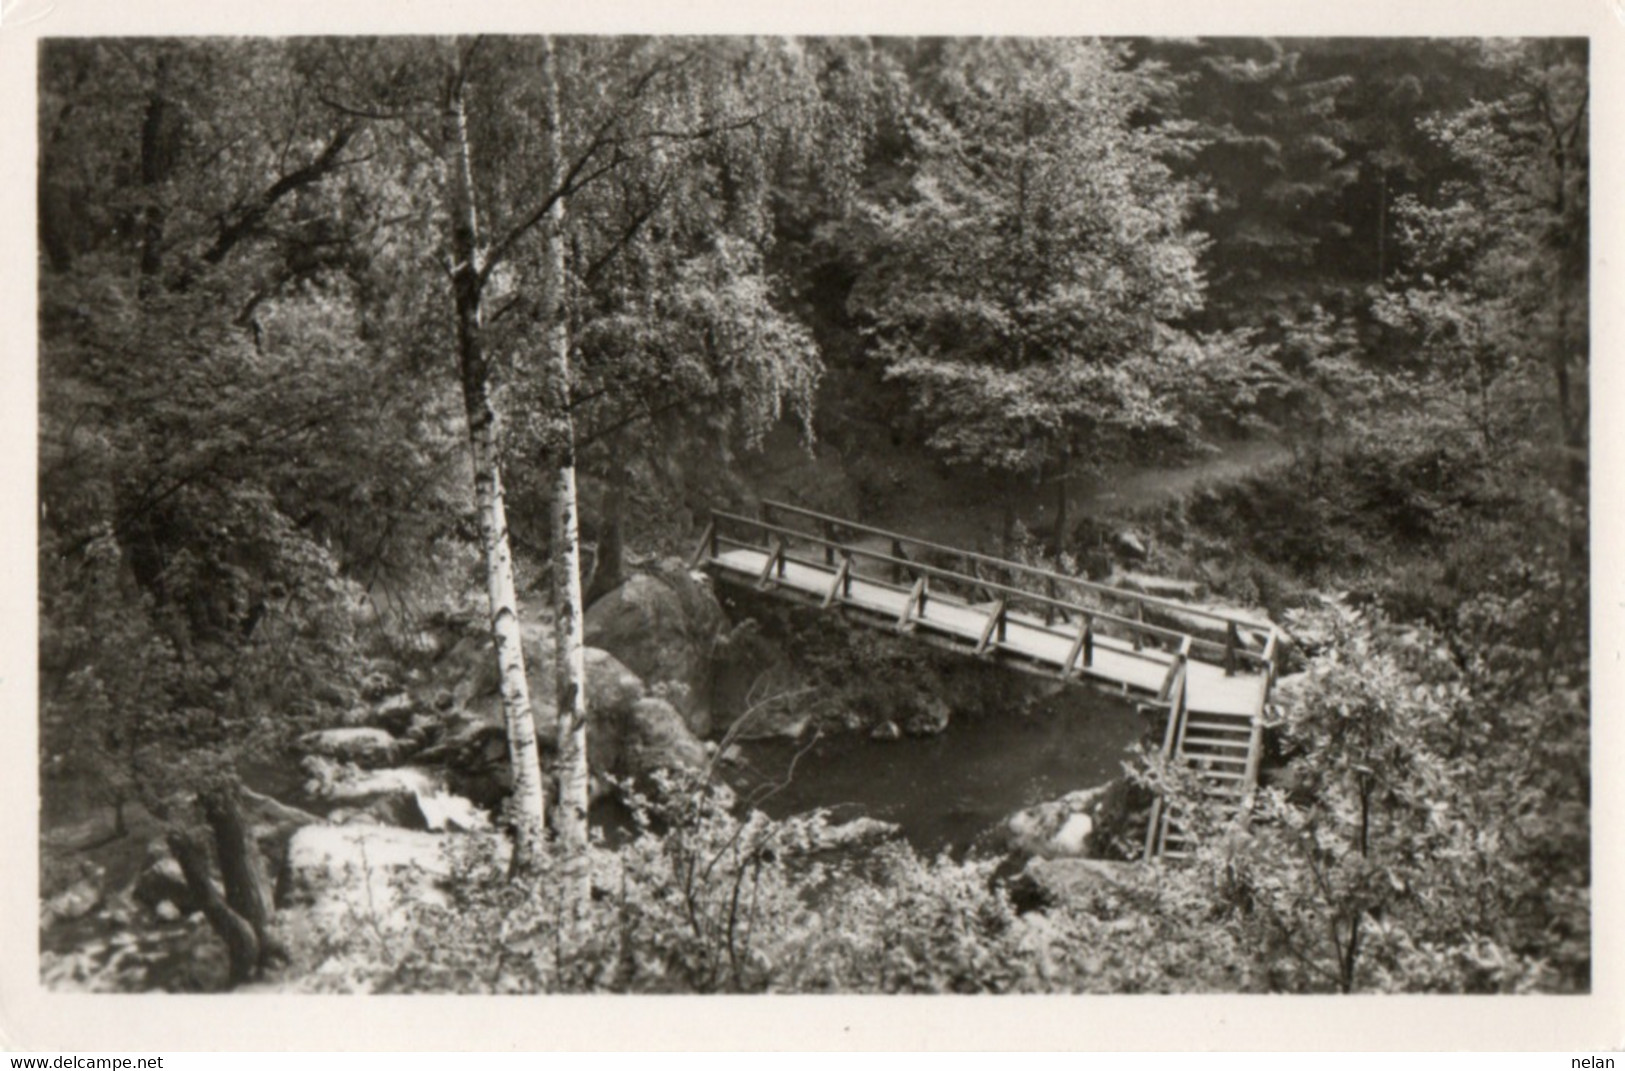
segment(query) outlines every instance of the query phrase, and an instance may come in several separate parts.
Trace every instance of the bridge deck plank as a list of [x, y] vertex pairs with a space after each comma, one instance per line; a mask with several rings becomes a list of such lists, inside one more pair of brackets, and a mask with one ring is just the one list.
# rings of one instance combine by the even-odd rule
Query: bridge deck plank
[[[1188, 699], [1191, 713], [1255, 717], [1262, 707], [1268, 680], [1262, 672], [1240, 672], [1228, 677], [1222, 667], [1193, 659], [1189, 664]], [[1096, 634], [1090, 668], [1091, 676], [1152, 694], [1160, 690], [1174, 654], [1149, 647], [1137, 653], [1129, 640]], [[1000, 647], [1057, 669], [1063, 665], [1076, 637], [1075, 626], [1059, 623], [1047, 626], [1041, 618], [1013, 611], [1008, 614], [1005, 638]], [[931, 594], [917, 628], [937, 631], [974, 645], [980, 637], [992, 605], [970, 604], [949, 595]], [[874, 579], [853, 576], [845, 604], [893, 619], [901, 616], [910, 594]], [[731, 547], [710, 558], [711, 564], [736, 582], [755, 584], [768, 564], [768, 550], [748, 547]], [[786, 560], [779, 585], [822, 600], [836, 577], [836, 568]]]

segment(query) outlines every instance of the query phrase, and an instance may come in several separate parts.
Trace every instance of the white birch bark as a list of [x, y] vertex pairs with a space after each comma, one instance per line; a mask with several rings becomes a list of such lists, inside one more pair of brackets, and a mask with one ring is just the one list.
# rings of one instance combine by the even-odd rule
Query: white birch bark
[[[564, 225], [565, 199], [561, 195], [550, 205], [545, 234], [546, 280], [546, 361], [552, 430], [549, 447], [555, 466], [552, 533], [558, 732], [557, 776], [560, 796], [554, 822], [563, 853], [563, 897], [565, 904], [578, 911], [589, 895], [587, 709], [585, 689], [584, 634], [573, 425], [569, 409], [571, 373], [565, 295]], [[551, 37], [542, 42], [547, 123], [544, 183], [549, 188], [559, 188], [562, 182], [562, 143], [556, 59]]]
[[511, 817], [515, 827], [515, 870], [533, 869], [545, 849], [545, 798], [525, 667], [496, 436], [496, 416], [490, 399], [488, 362], [483, 347], [482, 328], [480, 242], [461, 70], [453, 70], [448, 84], [445, 113], [453, 284], [459, 364], [469, 432], [480, 537], [485, 561], [491, 627], [499, 668], [499, 682], [512, 774]]

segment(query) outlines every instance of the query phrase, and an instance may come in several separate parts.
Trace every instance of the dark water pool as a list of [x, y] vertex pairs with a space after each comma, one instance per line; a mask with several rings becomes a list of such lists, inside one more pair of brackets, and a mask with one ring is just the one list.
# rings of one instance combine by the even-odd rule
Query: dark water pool
[[822, 807], [831, 809], [839, 821], [862, 814], [900, 824], [905, 837], [918, 849], [931, 855], [944, 850], [959, 853], [1013, 811], [1078, 790], [1101, 785], [1120, 775], [1127, 748], [1146, 732], [1146, 721], [1127, 703], [1069, 688], [1065, 701], [1042, 704], [1027, 712], [956, 717], [941, 735], [879, 743], [857, 734], [826, 736], [808, 745], [777, 741], [744, 744], [742, 761], [728, 776], [743, 799], [759, 798], [758, 808], [777, 818]]

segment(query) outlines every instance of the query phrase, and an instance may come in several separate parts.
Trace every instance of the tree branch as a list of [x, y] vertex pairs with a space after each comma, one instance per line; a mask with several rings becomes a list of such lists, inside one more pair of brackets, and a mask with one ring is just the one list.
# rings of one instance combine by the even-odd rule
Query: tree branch
[[283, 175], [237, 212], [235, 218], [223, 226], [215, 242], [203, 255], [203, 260], [212, 266], [220, 263], [233, 247], [256, 230], [276, 204], [290, 193], [319, 181], [341, 166], [340, 155], [360, 128], [358, 122], [349, 122], [340, 127], [315, 159], [304, 166]]

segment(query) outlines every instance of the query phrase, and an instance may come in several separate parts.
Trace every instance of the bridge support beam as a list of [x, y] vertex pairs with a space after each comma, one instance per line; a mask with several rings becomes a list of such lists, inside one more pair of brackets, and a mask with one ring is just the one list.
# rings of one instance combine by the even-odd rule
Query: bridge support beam
[[852, 562], [850, 556], [843, 556], [842, 560], [823, 602], [823, 608], [827, 609], [843, 602], [850, 592], [850, 578]]
[[978, 656], [985, 656], [996, 643], [1002, 643], [1005, 638], [1006, 614], [1006, 602], [1000, 598], [989, 615], [981, 633], [975, 652]]
[[899, 616], [896, 627], [899, 632], [913, 631], [915, 620], [924, 616], [927, 596], [927, 577], [921, 576], [916, 582]]
[[1062, 667], [1061, 673], [1063, 677], [1075, 677], [1081, 674], [1082, 670], [1091, 666], [1093, 659], [1093, 615], [1083, 614], [1077, 635]]

